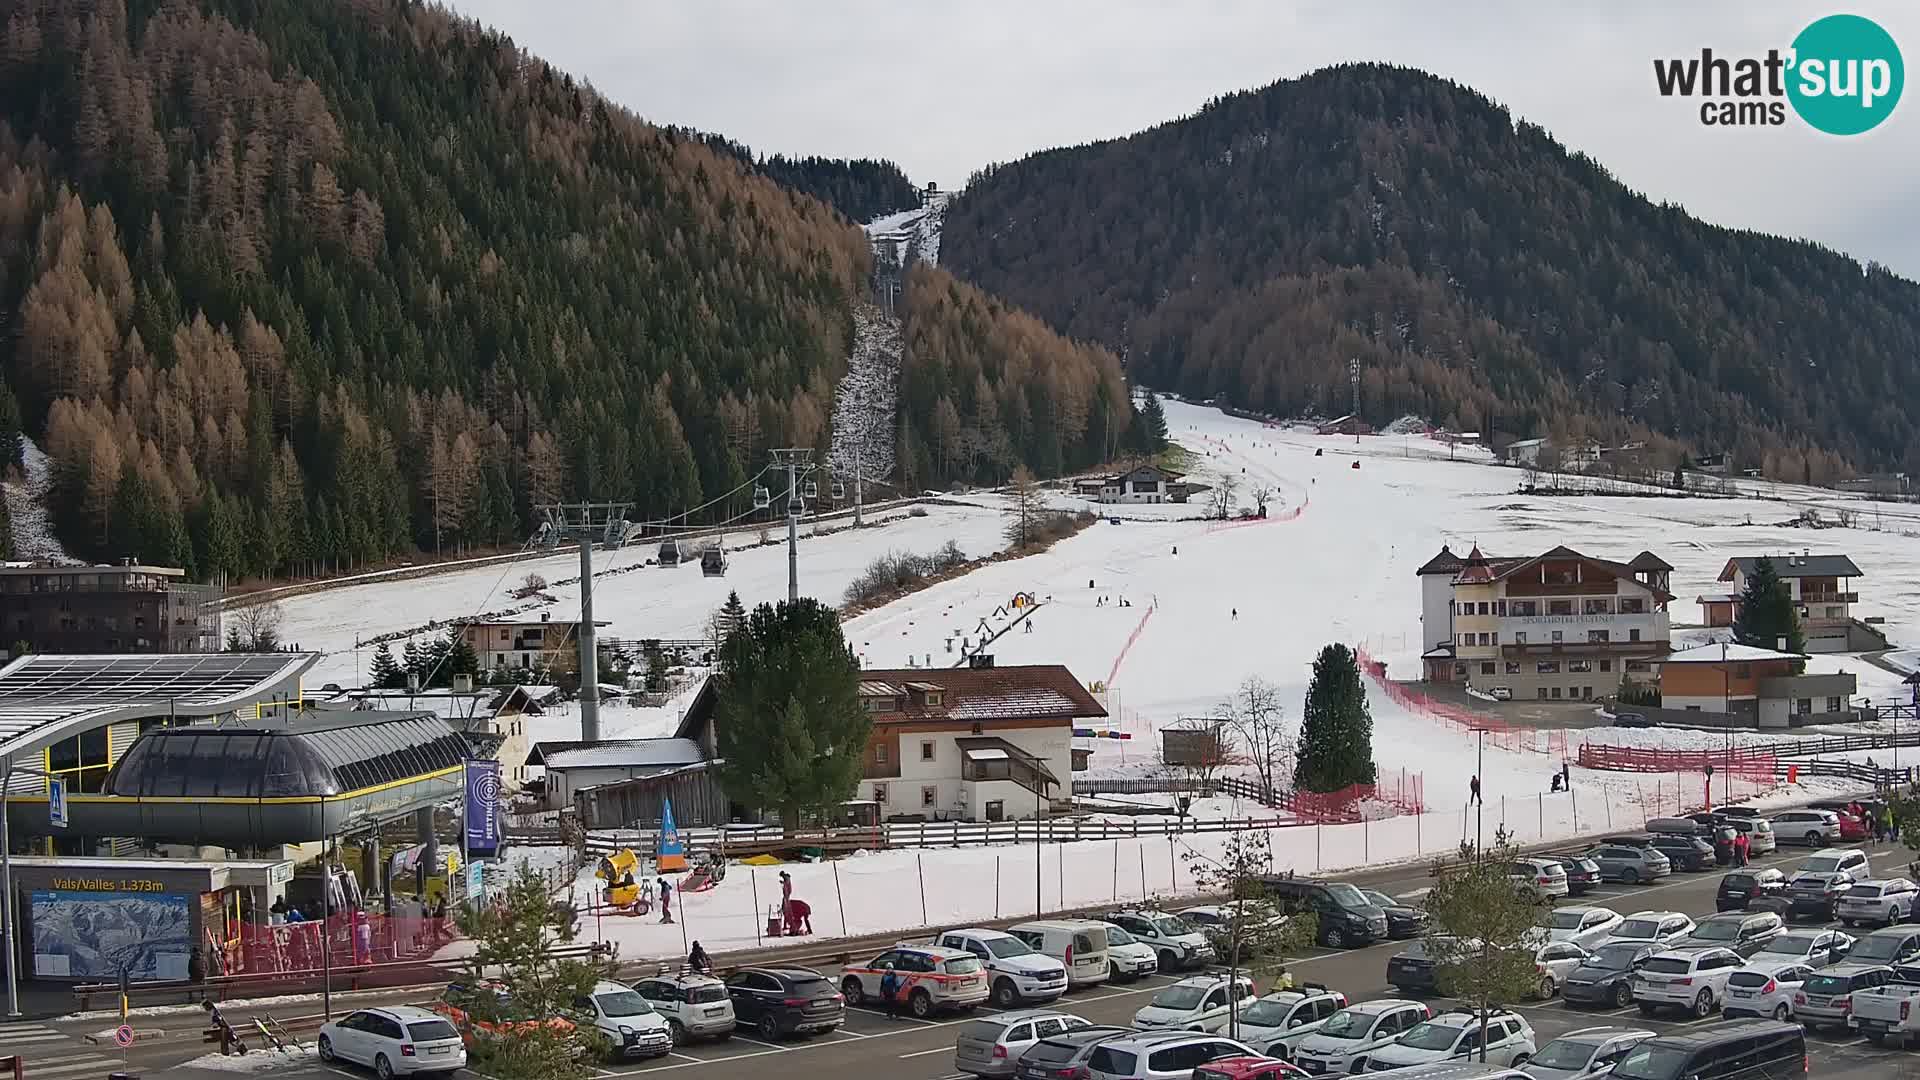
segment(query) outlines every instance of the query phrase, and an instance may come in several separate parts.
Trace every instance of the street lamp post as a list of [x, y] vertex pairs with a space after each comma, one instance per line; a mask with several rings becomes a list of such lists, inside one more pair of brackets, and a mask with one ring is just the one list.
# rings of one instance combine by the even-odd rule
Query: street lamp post
[[1484, 737], [1486, 733], [1486, 727], [1477, 727], [1475, 730], [1478, 737], [1477, 759], [1475, 776], [1483, 789], [1475, 792], [1476, 836], [1475, 852], [1477, 856], [1483, 850], [1484, 778]]
[[[1723, 805], [1731, 805], [1731, 739], [1732, 717], [1730, 711], [1730, 676], [1727, 661], [1727, 642], [1721, 642], [1723, 682], [1723, 731], [1725, 739], [1725, 747], [1723, 769]], [[1756, 727], [1759, 719], [1756, 714]], [[1759, 705], [1756, 698], [1756, 710]]]
[[0, 910], [0, 942], [4, 942], [7, 1001], [7, 1017], [17, 1020], [22, 1014], [18, 1006], [16, 961], [17, 939], [14, 931], [15, 913], [15, 900], [11, 882], [10, 815], [7, 797], [11, 787], [12, 759], [10, 754], [4, 758], [4, 769], [0, 769], [0, 893], [4, 893], [4, 903]]

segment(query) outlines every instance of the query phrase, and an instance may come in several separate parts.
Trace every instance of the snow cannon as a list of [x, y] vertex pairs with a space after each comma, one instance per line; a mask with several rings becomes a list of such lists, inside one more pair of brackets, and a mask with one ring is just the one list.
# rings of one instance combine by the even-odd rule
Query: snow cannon
[[1361, 463], [1356, 459], [1351, 466], [1352, 469], [1357, 470], [1361, 468]]

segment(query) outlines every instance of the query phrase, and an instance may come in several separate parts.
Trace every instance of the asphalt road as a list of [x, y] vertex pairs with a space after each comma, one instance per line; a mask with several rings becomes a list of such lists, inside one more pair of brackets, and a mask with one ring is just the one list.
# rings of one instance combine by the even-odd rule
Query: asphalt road
[[[957, 1027], [972, 1017], [944, 1015], [931, 1021], [895, 1020], [865, 1009], [850, 1009], [845, 1025], [833, 1034], [772, 1044], [742, 1035], [724, 1043], [695, 1044], [653, 1061], [604, 1067], [603, 1078], [666, 1074], [673, 1080], [763, 1080], [771, 1068], [790, 1080], [861, 1075], [903, 1080], [960, 1080], [950, 1057]], [[1341, 952], [1316, 948], [1288, 961], [1296, 978], [1324, 983], [1356, 1000], [1399, 995], [1385, 981], [1385, 964], [1401, 943], [1385, 943]], [[1574, 902], [1607, 905], [1626, 915], [1640, 910], [1679, 910], [1698, 918], [1713, 912], [1713, 897], [1721, 872], [1675, 875], [1656, 884], [1633, 887], [1609, 884]], [[1884, 1078], [1920, 1062], [1920, 1055], [1872, 1047], [1859, 1038], [1825, 1033], [1809, 1037], [1815, 1071], [1824, 1078]], [[1542, 1043], [1571, 1028], [1610, 1024], [1674, 1032], [1719, 1021], [1693, 1021], [1666, 1014], [1650, 1020], [1634, 1010], [1583, 1010], [1552, 1001], [1518, 1006]], [[1100, 987], [1068, 995], [1055, 1006], [1097, 1022], [1126, 1024], [1137, 1009], [1175, 977], [1155, 976], [1136, 983]], [[1430, 883], [1423, 869], [1357, 877], [1398, 896], [1412, 895]], [[161, 1053], [161, 1046], [136, 1048], [136, 1069], [144, 1065], [151, 1076], [199, 1052], [201, 1048], [175, 1042], [176, 1053]], [[324, 1080], [370, 1075], [348, 1068], [315, 1065], [273, 1067], [265, 1075]], [[1912, 855], [1899, 845], [1869, 846], [1884, 873], [1899, 872]], [[75, 1068], [67, 1072], [44, 1069], [29, 1060], [27, 1077], [75, 1080], [105, 1073]], [[1807, 854], [1803, 848], [1789, 848], [1755, 861], [1758, 866], [1795, 864]], [[168, 1068], [167, 1077], [196, 1080], [193, 1071]], [[107, 1025], [97, 1022], [75, 1026], [98, 1030]], [[360, 1005], [383, 999], [376, 996], [356, 999]], [[56, 1021], [44, 1025], [57, 1030], [69, 1024]], [[1445, 999], [1431, 999], [1437, 1011]]]

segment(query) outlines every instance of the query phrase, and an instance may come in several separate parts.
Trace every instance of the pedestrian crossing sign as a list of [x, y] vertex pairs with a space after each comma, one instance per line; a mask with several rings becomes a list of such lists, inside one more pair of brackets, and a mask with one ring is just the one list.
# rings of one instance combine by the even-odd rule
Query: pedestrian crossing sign
[[58, 778], [48, 778], [48, 805], [50, 826], [64, 828], [68, 826], [67, 804], [65, 798], [65, 782]]

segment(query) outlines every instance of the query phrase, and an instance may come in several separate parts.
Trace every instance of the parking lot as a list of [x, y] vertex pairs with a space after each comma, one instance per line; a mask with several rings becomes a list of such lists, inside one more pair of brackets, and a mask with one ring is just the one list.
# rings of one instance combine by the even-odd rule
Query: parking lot
[[[834, 1033], [774, 1043], [739, 1034], [724, 1042], [703, 1042], [676, 1048], [670, 1055], [650, 1061], [603, 1065], [598, 1074], [609, 1077], [681, 1072], [715, 1080], [764, 1080], [770, 1068], [791, 1079], [868, 1075], [911, 1080], [960, 1080], [951, 1063], [956, 1027], [974, 1018], [970, 1015], [938, 1016], [931, 1020], [891, 1019], [871, 1008], [849, 1008], [844, 1026]], [[1345, 993], [1354, 1001], [1399, 995], [1384, 980], [1387, 960], [1403, 943], [1387, 942], [1340, 952], [1316, 948], [1288, 961], [1296, 980], [1318, 982]], [[1714, 913], [1713, 895], [1722, 872], [1676, 874], [1646, 886], [1605, 885], [1572, 902], [1610, 906], [1624, 915], [1643, 910], [1676, 910], [1698, 918]], [[1637, 1009], [1575, 1009], [1556, 1000], [1516, 1006], [1535, 1030], [1538, 1044], [1579, 1027], [1612, 1026], [1675, 1032], [1720, 1022], [1717, 1016], [1698, 1021], [1675, 1013], [1643, 1018]], [[1873, 1047], [1857, 1036], [1825, 1033], [1808, 1036], [1815, 1070], [1822, 1076], [1867, 1078], [1897, 1075], [1920, 1064], [1920, 1053]], [[1068, 994], [1055, 1007], [1098, 1023], [1126, 1024], [1138, 1008], [1179, 976], [1157, 975], [1132, 984], [1105, 985]], [[1415, 897], [1430, 883], [1423, 869], [1409, 869], [1377, 886], [1399, 897]], [[1895, 844], [1866, 848], [1885, 864], [1882, 873], [1902, 873], [1911, 853]], [[1805, 849], [1786, 849], [1755, 860], [1755, 865], [1790, 867], [1806, 856]], [[361, 1075], [349, 1069], [315, 1068], [316, 1076]], [[1433, 997], [1425, 1002], [1440, 1012], [1449, 1002]], [[823, 973], [838, 979], [838, 969], [824, 968]]]

